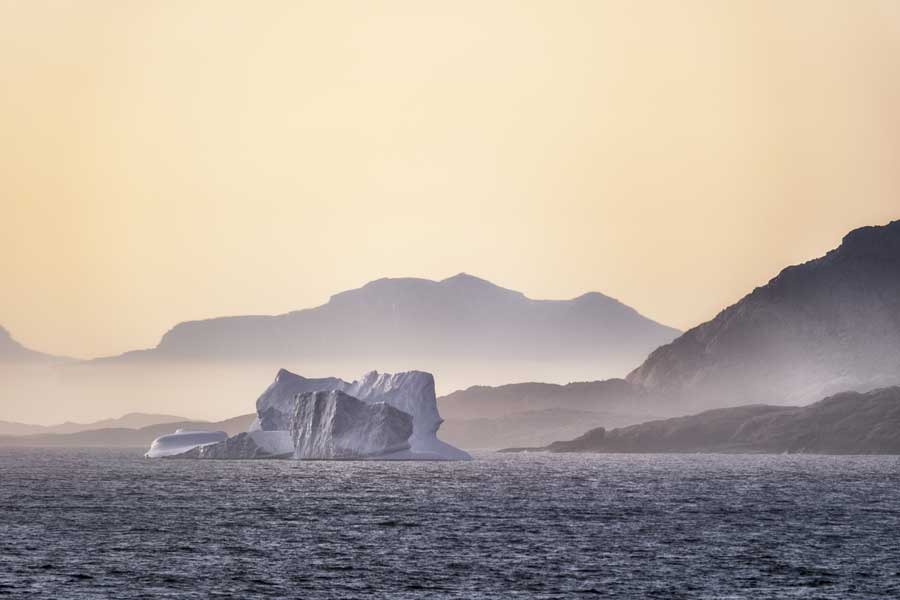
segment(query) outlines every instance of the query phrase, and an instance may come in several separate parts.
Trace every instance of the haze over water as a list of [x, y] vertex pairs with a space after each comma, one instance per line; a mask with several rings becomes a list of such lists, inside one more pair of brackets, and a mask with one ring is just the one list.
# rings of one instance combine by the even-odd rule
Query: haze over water
[[258, 1], [9, 0], [0, 7], [0, 600], [456, 598], [774, 599], [857, 600], [900, 597], [900, 4], [897, 0], [489, 0]]

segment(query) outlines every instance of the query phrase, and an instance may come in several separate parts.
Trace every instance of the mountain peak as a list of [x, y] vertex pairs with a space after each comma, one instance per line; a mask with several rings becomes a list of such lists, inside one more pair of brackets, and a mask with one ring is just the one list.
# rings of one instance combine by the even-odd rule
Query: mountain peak
[[577, 297], [573, 301], [580, 304], [621, 304], [620, 302], [611, 297], [596, 291], [592, 292], [588, 292]]
[[503, 298], [525, 299], [526, 297], [523, 293], [505, 288], [489, 281], [466, 273], [460, 273], [456, 275], [437, 282], [437, 285], [441, 288], [468, 295], [475, 295], [480, 297], [491, 296], [496, 296], [498, 299]]
[[464, 272], [461, 272], [457, 274], [440, 281], [439, 283], [444, 284], [486, 285], [493, 287], [500, 287], [487, 280], [469, 274]]
[[845, 235], [839, 248], [833, 251], [836, 255], [846, 258], [874, 258], [900, 260], [900, 220], [896, 220], [882, 226], [867, 226], [858, 228]]

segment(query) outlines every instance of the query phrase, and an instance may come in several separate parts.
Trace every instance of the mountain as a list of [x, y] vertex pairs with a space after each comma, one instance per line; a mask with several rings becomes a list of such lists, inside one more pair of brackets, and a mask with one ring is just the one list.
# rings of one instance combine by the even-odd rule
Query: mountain
[[578, 435], [591, 427], [627, 425], [640, 422], [659, 415], [649, 396], [639, 388], [621, 379], [571, 383], [564, 385], [541, 383], [525, 383], [496, 386], [473, 386], [439, 398], [439, 409], [446, 420], [441, 430], [444, 438], [455, 445], [466, 448], [498, 448], [517, 445], [537, 445]]
[[36, 434], [44, 432], [46, 428], [45, 426], [6, 421], [0, 421], [0, 436], [20, 436]]
[[428, 357], [434, 359], [551, 361], [577, 359], [635, 364], [661, 343], [669, 342], [680, 332], [650, 320], [616, 300], [595, 292], [570, 300], [536, 300], [470, 275], [462, 274], [440, 281], [413, 278], [379, 279], [360, 288], [336, 294], [323, 306], [275, 316], [236, 316], [181, 323], [166, 333], [155, 349], [128, 353], [108, 360], [187, 359], [294, 360], [367, 359], [372, 365], [391, 357]]
[[0, 421], [0, 435], [29, 435], [42, 433], [49, 434], [58, 434], [77, 433], [83, 431], [118, 428], [137, 429], [154, 425], [190, 421], [184, 417], [162, 414], [130, 413], [118, 418], [106, 419], [89, 423], [78, 423], [68, 422], [51, 426], [46, 426]]
[[494, 386], [474, 386], [448, 394], [438, 399], [442, 415], [448, 419], [493, 418], [519, 413], [555, 409], [581, 411], [608, 411], [615, 408], [623, 408], [631, 411], [638, 409], [643, 400], [642, 390], [622, 379], [612, 379], [600, 381], [568, 383], [564, 385], [532, 382]]
[[139, 429], [156, 425], [191, 421], [181, 416], [163, 414], [129, 413], [121, 417], [101, 420], [90, 423], [76, 423], [68, 422], [58, 425], [48, 427], [46, 433], [76, 433], [81, 431], [114, 428]]
[[545, 445], [557, 440], [574, 438], [589, 429], [599, 427], [614, 427], [628, 425], [644, 421], [649, 417], [645, 415], [630, 415], [617, 412], [607, 412], [572, 410], [562, 408], [520, 412], [493, 418], [448, 419], [441, 425], [441, 438], [451, 444], [468, 450], [481, 449], [497, 449], [513, 446], [526, 446]]
[[9, 331], [0, 325], [0, 364], [9, 363], [13, 364], [30, 363], [57, 363], [72, 360], [70, 359], [46, 354], [26, 348], [12, 337]]
[[674, 452], [681, 453], [705, 452], [756, 453], [865, 454], [900, 454], [900, 387], [890, 387], [865, 393], [847, 392], [835, 395], [805, 407], [790, 407], [766, 405], [750, 405], [712, 410], [689, 416], [655, 421], [607, 431], [602, 428], [592, 430], [574, 440], [554, 443], [543, 449], [553, 452], [656, 453]]
[[0, 435], [0, 446], [109, 447], [147, 447], [157, 438], [178, 429], [195, 430], [222, 431], [229, 435], [235, 435], [248, 429], [256, 417], [255, 413], [240, 416], [218, 422], [190, 421], [183, 421], [157, 424], [139, 428], [111, 427], [87, 430], [70, 433], [44, 433], [33, 435]]
[[715, 317], [654, 351], [641, 366], [628, 375], [628, 381], [685, 409], [759, 403], [776, 404], [802, 404], [845, 390], [863, 391], [900, 382], [900, 220], [884, 226], [863, 227], [847, 234], [838, 248], [817, 259], [784, 269], [779, 275]]
[[156, 347], [100, 359], [72, 363], [50, 369], [0, 365], [0, 419], [26, 422], [57, 413], [82, 422], [100, 415], [143, 410], [152, 406], [157, 412], [178, 413], [183, 407], [212, 402], [224, 414], [239, 414], [279, 366], [315, 377], [334, 374], [344, 377], [374, 369], [391, 372], [419, 370], [434, 373], [443, 393], [477, 384], [494, 385], [523, 381], [567, 382], [623, 376], [661, 343], [673, 340], [679, 332], [644, 317], [618, 301], [594, 292], [569, 300], [535, 300], [475, 277], [462, 274], [440, 281], [421, 279], [381, 279], [336, 295], [322, 306], [275, 316], [236, 316], [181, 323], [165, 333]]

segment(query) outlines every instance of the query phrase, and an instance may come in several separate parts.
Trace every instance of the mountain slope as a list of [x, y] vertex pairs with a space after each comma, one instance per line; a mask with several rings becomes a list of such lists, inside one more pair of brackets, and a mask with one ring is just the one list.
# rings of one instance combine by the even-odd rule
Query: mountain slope
[[574, 440], [550, 444], [546, 449], [555, 452], [739, 452], [845, 454], [900, 454], [900, 387], [890, 387], [865, 393], [847, 392], [830, 397], [803, 408], [765, 405], [752, 405], [712, 410], [684, 417], [655, 421], [608, 431], [601, 428], [593, 430]]
[[0, 435], [0, 446], [69, 447], [148, 447], [154, 439], [166, 434], [172, 433], [178, 429], [218, 431], [224, 431], [231, 436], [247, 430], [255, 418], [256, 414], [248, 414], [218, 422], [185, 421], [157, 424], [139, 428], [111, 427], [79, 431], [70, 433], [44, 433], [33, 435]]
[[475, 386], [449, 394], [439, 399], [439, 409], [446, 420], [441, 430], [445, 438], [464, 448], [498, 448], [506, 446], [547, 444], [551, 441], [573, 437], [592, 427], [609, 427], [639, 423], [660, 414], [640, 388], [620, 379], [580, 382], [563, 385], [541, 383], [509, 384], [495, 387]]
[[609, 411], [616, 408], [632, 410], [638, 410], [643, 399], [640, 389], [621, 379], [613, 379], [601, 381], [569, 383], [565, 385], [542, 383], [523, 383], [498, 386], [473, 386], [464, 390], [460, 390], [439, 398], [439, 405], [442, 415], [449, 419], [494, 418], [524, 412], [560, 409], [579, 411]]
[[74, 423], [70, 422], [48, 427], [46, 433], [73, 433], [84, 431], [111, 428], [139, 429], [155, 425], [183, 422], [187, 422], [190, 420], [180, 416], [164, 414], [129, 413], [118, 418], [105, 419], [89, 423]]
[[0, 436], [22, 436], [43, 433], [45, 430], [45, 426], [7, 421], [0, 421]]
[[709, 321], [684, 333], [671, 343], [654, 351], [645, 362], [628, 376], [627, 380], [686, 409], [756, 403], [805, 403], [843, 390], [865, 390], [900, 382], [900, 220], [884, 226], [860, 228], [845, 236], [840, 246], [819, 259], [784, 269], [779, 275]]
[[106, 419], [89, 423], [80, 423], [68, 422], [57, 425], [47, 426], [0, 421], [0, 435], [60, 434], [75, 433], [83, 431], [112, 428], [137, 429], [154, 425], [169, 423], [184, 422], [189, 420], [179, 416], [160, 414], [130, 413], [118, 418]]
[[651, 349], [674, 338], [680, 332], [650, 320], [618, 301], [598, 293], [589, 293], [569, 301], [533, 300], [521, 294], [464, 273], [441, 281], [411, 278], [379, 279], [359, 288], [334, 295], [326, 305], [276, 316], [237, 316], [181, 323], [165, 334], [156, 348], [127, 354], [113, 360], [164, 359], [237, 359], [246, 360], [354, 358], [371, 359], [373, 368], [387, 357], [428, 357], [446, 359], [482, 360], [487, 359], [522, 360], [590, 359], [639, 362]]
[[441, 427], [441, 438], [453, 445], [469, 450], [480, 449], [496, 449], [513, 446], [524, 446], [545, 445], [557, 440], [575, 438], [591, 428], [624, 426], [644, 421], [649, 417], [645, 415], [638, 416], [620, 412], [603, 412], [572, 410], [564, 409], [549, 409], [520, 412], [494, 418], [446, 419]]
[[8, 330], [0, 325], [0, 364], [9, 363], [13, 364], [28, 363], [48, 363], [61, 362], [71, 360], [64, 357], [59, 357], [32, 350], [25, 347], [14, 339], [12, 337]]

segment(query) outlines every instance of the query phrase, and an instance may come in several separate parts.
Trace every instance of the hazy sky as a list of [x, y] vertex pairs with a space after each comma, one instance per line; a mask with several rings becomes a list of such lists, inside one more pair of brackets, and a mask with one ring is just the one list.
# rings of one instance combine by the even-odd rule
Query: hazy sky
[[152, 346], [177, 321], [228, 314], [276, 313], [323, 303], [329, 295], [383, 276], [446, 277], [465, 270], [536, 297], [562, 298], [596, 289], [620, 299], [655, 319], [683, 329], [704, 320], [789, 264], [821, 255], [853, 227], [900, 218], [900, 1], [668, 1], [238, 2], [1, 0], [0, 7], [0, 320], [21, 342], [43, 351], [87, 357]]

